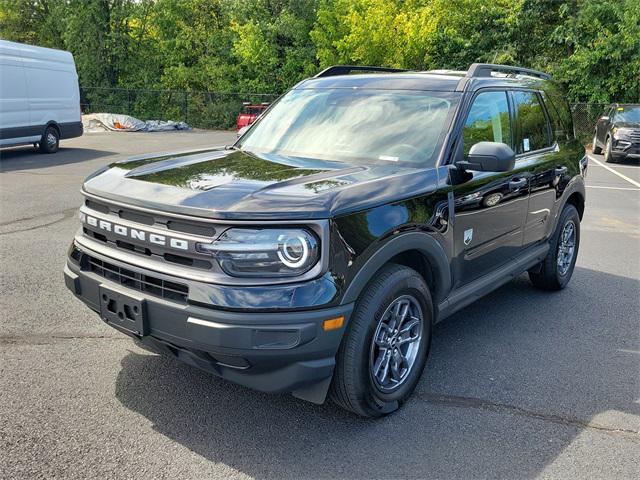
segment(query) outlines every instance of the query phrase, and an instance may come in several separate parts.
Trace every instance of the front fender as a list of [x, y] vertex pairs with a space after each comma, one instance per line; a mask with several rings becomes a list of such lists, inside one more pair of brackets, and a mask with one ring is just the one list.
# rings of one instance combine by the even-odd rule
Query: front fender
[[346, 304], [356, 301], [363, 289], [374, 276], [376, 272], [397, 255], [407, 251], [416, 250], [423, 254], [431, 267], [434, 275], [434, 306], [442, 301], [449, 292], [452, 284], [450, 264], [446, 254], [440, 243], [427, 233], [421, 232], [409, 232], [396, 235], [384, 243], [371, 255], [353, 278], [346, 290], [341, 303]]

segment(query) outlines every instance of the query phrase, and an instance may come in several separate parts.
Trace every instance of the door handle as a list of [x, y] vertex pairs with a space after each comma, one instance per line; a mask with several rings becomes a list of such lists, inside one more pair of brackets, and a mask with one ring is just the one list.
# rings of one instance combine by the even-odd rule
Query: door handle
[[527, 184], [527, 179], [525, 178], [516, 178], [518, 179], [514, 179], [509, 182], [509, 186], [510, 190], [517, 190], [526, 186]]
[[555, 176], [562, 176], [567, 173], [568, 170], [566, 166], [558, 166], [560, 167], [556, 167], [554, 171], [555, 172]]

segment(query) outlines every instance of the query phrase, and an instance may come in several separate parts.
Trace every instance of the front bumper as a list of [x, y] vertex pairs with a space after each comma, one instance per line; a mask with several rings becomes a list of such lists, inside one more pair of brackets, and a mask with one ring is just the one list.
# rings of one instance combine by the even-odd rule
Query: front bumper
[[[354, 304], [304, 310], [274, 311], [229, 311], [187, 302], [182, 303], [158, 297], [129, 288], [85, 268], [81, 257], [87, 253], [72, 249], [74, 253], [68, 260], [64, 270], [65, 283], [73, 294], [95, 311], [100, 312], [100, 286], [142, 299], [145, 306], [146, 327], [143, 335], [124, 332], [145, 344], [172, 355], [187, 363], [239, 384], [265, 392], [290, 392], [300, 398], [318, 403], [323, 403], [333, 373], [335, 356]], [[324, 331], [323, 321], [344, 315], [344, 325], [340, 329]], [[122, 268], [135, 269], [132, 265], [122, 264]]]
[[640, 159], [640, 142], [627, 138], [615, 138], [612, 147], [611, 154], [614, 158], [619, 159]]

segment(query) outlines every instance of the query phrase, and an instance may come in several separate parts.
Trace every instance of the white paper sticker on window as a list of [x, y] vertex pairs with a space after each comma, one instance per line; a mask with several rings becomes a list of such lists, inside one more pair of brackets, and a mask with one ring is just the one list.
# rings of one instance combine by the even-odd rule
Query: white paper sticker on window
[[526, 152], [530, 150], [530, 145], [529, 140], [528, 138], [524, 138], [523, 141], [523, 150]]
[[380, 155], [379, 158], [379, 160], [390, 161], [396, 162], [400, 159], [396, 156]]

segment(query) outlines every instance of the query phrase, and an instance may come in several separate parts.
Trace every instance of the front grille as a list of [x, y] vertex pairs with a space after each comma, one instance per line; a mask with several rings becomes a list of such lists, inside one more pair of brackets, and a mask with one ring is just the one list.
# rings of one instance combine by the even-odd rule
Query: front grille
[[196, 220], [175, 220], [170, 215], [164, 216], [156, 216], [128, 208], [122, 208], [118, 206], [109, 206], [108, 204], [88, 199], [86, 199], [85, 204], [88, 208], [105, 214], [114, 214], [120, 218], [144, 225], [166, 226], [167, 229], [184, 233], [212, 237], [216, 234], [216, 230], [212, 224]]
[[[92, 219], [93, 223], [83, 220], [83, 232], [85, 236], [101, 242], [110, 248], [128, 251], [146, 257], [155, 262], [175, 264], [205, 271], [211, 271], [215, 266], [211, 260], [211, 256], [197, 251], [194, 244], [199, 240], [194, 238], [185, 239], [180, 233], [201, 238], [201, 242], [210, 242], [216, 234], [216, 228], [212, 224], [196, 220], [177, 218], [159, 213], [151, 214], [117, 206], [111, 205], [105, 202], [85, 198], [85, 206], [81, 211], [86, 215], [84, 219]], [[174, 248], [168, 239], [182, 239], [187, 248]], [[121, 218], [127, 225], [124, 233], [115, 230], [114, 225], [118, 226]], [[128, 229], [144, 232], [142, 237], [133, 237], [127, 234]], [[150, 235], [151, 230], [145, 227], [152, 227], [154, 234], [163, 240], [153, 241], [144, 235]]]
[[637, 130], [632, 130], [629, 136], [634, 143], [640, 143], [640, 129], [635, 129]]
[[90, 271], [107, 279], [116, 282], [123, 286], [164, 299], [182, 303], [187, 303], [188, 291], [188, 286], [184, 284], [176, 282], [168, 281], [146, 274], [142, 274], [101, 260], [92, 256], [86, 255], [86, 268]]

